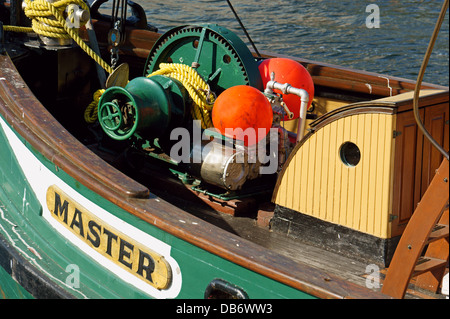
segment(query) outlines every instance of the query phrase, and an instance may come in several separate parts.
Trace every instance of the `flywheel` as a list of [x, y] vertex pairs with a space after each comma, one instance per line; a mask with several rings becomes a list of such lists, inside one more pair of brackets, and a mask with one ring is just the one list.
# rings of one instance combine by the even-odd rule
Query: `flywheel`
[[250, 85], [262, 91], [262, 81], [258, 68], [258, 64], [248, 48], [242, 40], [230, 30], [215, 24], [207, 24], [203, 25], [192, 25], [180, 26], [170, 30], [160, 37], [151, 50], [146, 63], [144, 71], [144, 77], [159, 69], [160, 63], [179, 63], [188, 65], [196, 69], [198, 73], [208, 84], [213, 92], [218, 95], [228, 88], [238, 85]]

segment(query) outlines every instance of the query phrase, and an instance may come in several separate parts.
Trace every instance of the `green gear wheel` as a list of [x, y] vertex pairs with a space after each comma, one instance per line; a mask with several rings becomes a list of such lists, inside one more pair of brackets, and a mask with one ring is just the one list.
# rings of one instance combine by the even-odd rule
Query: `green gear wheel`
[[203, 25], [190, 25], [177, 27], [167, 32], [159, 38], [153, 47], [147, 59], [144, 71], [144, 77], [159, 69], [159, 63], [179, 63], [186, 64], [195, 68], [202, 78], [209, 84], [212, 91], [218, 95], [227, 88], [238, 85], [249, 85], [261, 90], [263, 89], [257, 62], [245, 44], [239, 37], [229, 30], [223, 27], [216, 25], [207, 24]]

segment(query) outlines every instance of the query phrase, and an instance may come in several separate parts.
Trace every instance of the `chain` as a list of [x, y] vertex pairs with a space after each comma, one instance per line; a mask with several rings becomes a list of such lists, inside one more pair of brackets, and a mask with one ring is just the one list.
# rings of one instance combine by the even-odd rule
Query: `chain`
[[[113, 0], [111, 19], [112, 17], [112, 27], [108, 35], [108, 41], [111, 46], [111, 51], [110, 49], [111, 57], [111, 65], [114, 70], [119, 60], [119, 47], [125, 39], [125, 25], [127, 9], [127, 0]], [[119, 5], [120, 7], [120, 17], [119, 14]]]
[[120, 30], [121, 26], [121, 20], [117, 20], [114, 25], [114, 28], [109, 31], [108, 38], [109, 44], [112, 46], [110, 50], [111, 56], [111, 65], [114, 70], [119, 60], [119, 53], [118, 55], [119, 47], [120, 43], [121, 45], [121, 34]]

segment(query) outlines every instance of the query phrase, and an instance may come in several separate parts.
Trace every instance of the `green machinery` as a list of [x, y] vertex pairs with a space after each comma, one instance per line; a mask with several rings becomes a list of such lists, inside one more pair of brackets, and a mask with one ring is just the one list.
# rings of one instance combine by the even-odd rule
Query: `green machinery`
[[[203, 131], [215, 137], [222, 143], [209, 144], [209, 139], [197, 145], [191, 140], [189, 147], [188, 163], [175, 160], [169, 156], [160, 156], [155, 154], [169, 154], [176, 141], [170, 139], [171, 132], [177, 128], [185, 128], [190, 134], [194, 134], [195, 127], [190, 111], [192, 100], [185, 87], [179, 80], [163, 75], [148, 76], [160, 68], [161, 63], [185, 64], [194, 69], [206, 83], [211, 93], [217, 96], [228, 88], [239, 85], [248, 85], [263, 91], [262, 81], [258, 68], [258, 63], [242, 40], [228, 29], [215, 25], [208, 24], [194, 26], [188, 25], [174, 28], [160, 37], [153, 47], [146, 62], [143, 76], [132, 80], [124, 87], [115, 86], [107, 89], [101, 97], [98, 107], [98, 117], [102, 128], [107, 135], [116, 140], [128, 140], [134, 148], [146, 154], [174, 164], [174, 169], [184, 176], [193, 176], [198, 180], [231, 192], [241, 190], [244, 183], [259, 176], [257, 170], [260, 164], [249, 161], [246, 149], [237, 147], [232, 141], [210, 130]], [[195, 162], [196, 156], [202, 159]]]

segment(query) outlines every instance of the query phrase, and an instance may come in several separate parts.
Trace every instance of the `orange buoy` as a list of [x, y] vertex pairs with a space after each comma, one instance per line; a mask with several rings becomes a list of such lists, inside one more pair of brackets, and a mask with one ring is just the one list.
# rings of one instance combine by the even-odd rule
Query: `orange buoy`
[[[264, 87], [266, 87], [267, 82], [271, 80], [271, 73], [275, 72], [275, 81], [282, 84], [287, 83], [294, 87], [306, 90], [309, 95], [308, 109], [310, 106], [314, 96], [314, 84], [311, 76], [307, 70], [299, 63], [293, 60], [285, 58], [272, 58], [263, 60], [259, 65], [259, 69], [262, 79]], [[283, 95], [283, 99], [290, 111], [294, 113], [294, 119], [299, 117], [300, 105], [300, 97], [293, 94]], [[278, 90], [274, 90], [275, 93], [282, 93]], [[289, 120], [287, 116], [285, 116], [284, 120]]]
[[227, 89], [219, 95], [214, 104], [212, 112], [212, 119], [214, 127], [223, 135], [227, 137], [243, 141], [245, 146], [250, 146], [257, 143], [265, 137], [272, 125], [273, 115], [271, 105], [263, 93], [254, 87], [242, 85], [238, 85]]

